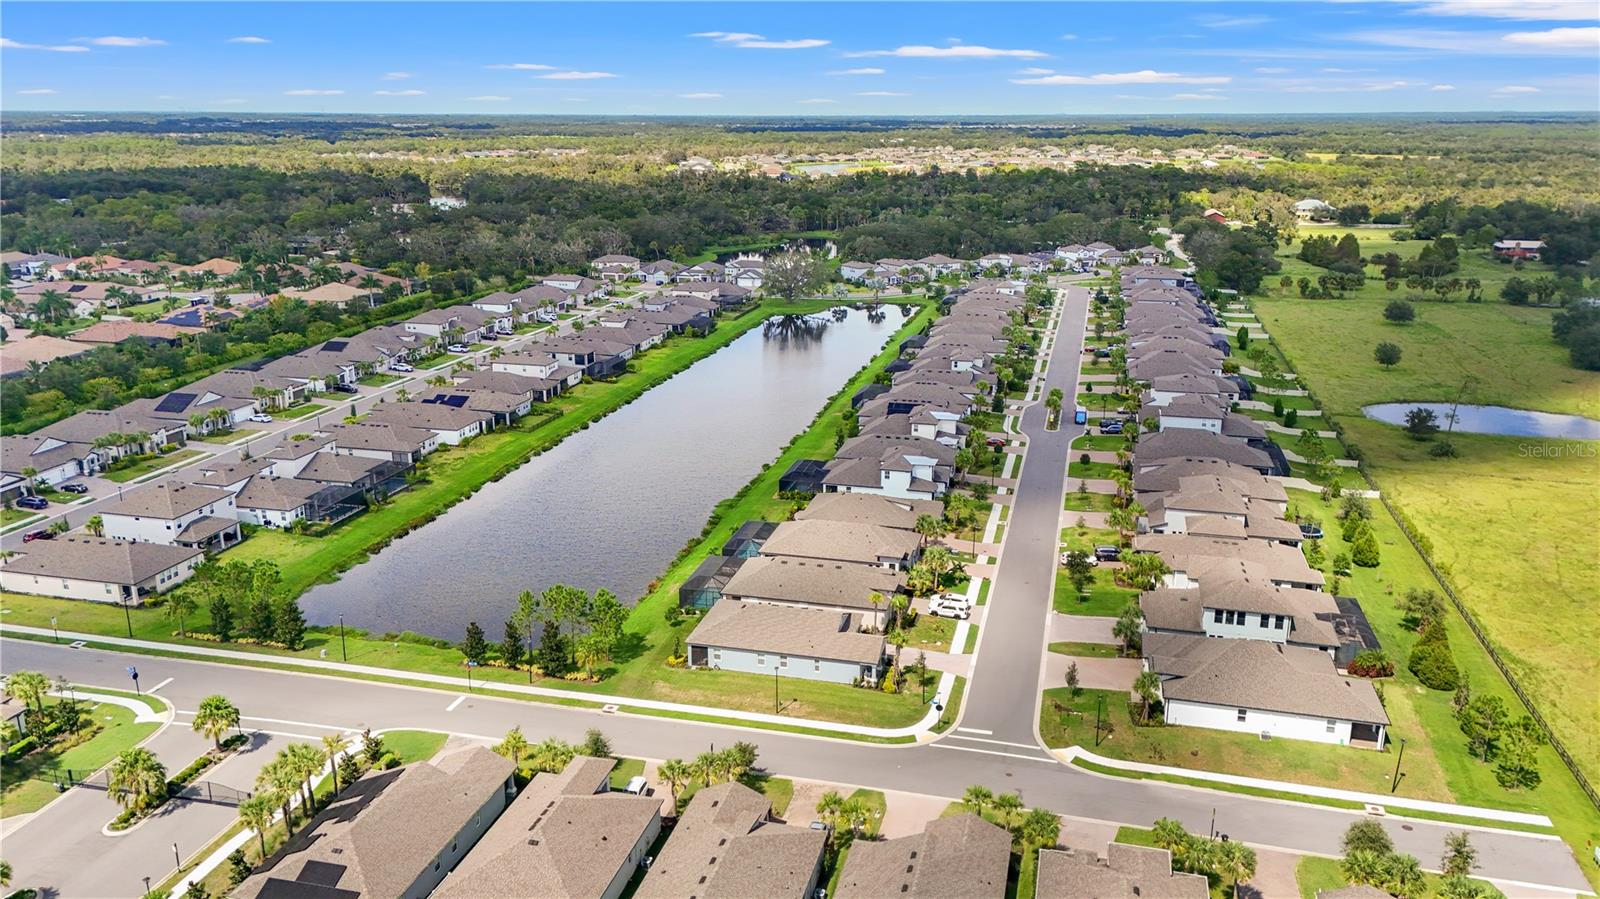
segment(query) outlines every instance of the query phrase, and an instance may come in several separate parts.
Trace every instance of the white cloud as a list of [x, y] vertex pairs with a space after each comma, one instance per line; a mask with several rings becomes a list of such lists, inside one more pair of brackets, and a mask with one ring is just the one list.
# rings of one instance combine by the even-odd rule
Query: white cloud
[[1259, 74], [1285, 74], [1291, 71], [1288, 67], [1263, 66], [1265, 67], [1257, 67], [1253, 70]]
[[139, 47], [148, 47], [165, 45], [166, 41], [143, 36], [136, 37], [109, 35], [96, 37], [74, 38], [75, 42], [91, 44], [97, 46], [130, 48]]
[[0, 38], [0, 49], [23, 50], [37, 50], [53, 52], [75, 53], [90, 52], [88, 47], [74, 45], [45, 45], [26, 43], [14, 41], [8, 38]]
[[1064, 33], [1058, 38], [1061, 40], [1068, 41], [1077, 40], [1079, 35], [1072, 33]]
[[1430, 87], [1430, 91], [1437, 92], [1447, 92], [1456, 90], [1455, 85], [1449, 84], [1435, 84]]
[[843, 54], [849, 57], [887, 57], [944, 59], [980, 59], [1009, 57], [1014, 58], [1045, 58], [1047, 54], [1033, 49], [1003, 49], [977, 45], [958, 44], [953, 46], [943, 47], [924, 45], [906, 45], [894, 49], [863, 51]]
[[689, 34], [690, 37], [704, 38], [742, 48], [761, 49], [809, 49], [828, 45], [831, 41], [814, 38], [778, 40], [770, 40], [761, 34], [738, 32], [707, 31]]
[[854, 96], [867, 97], [900, 97], [909, 96], [910, 94], [906, 92], [888, 91], [871, 91], [857, 92]]
[[1269, 17], [1260, 15], [1238, 16], [1228, 16], [1211, 14], [1196, 17], [1195, 22], [1203, 27], [1216, 29], [1225, 28], [1253, 27], [1272, 21]]
[[1134, 94], [1116, 94], [1112, 98], [1122, 100], [1147, 100], [1152, 98], [1147, 96]]
[[620, 77], [614, 73], [599, 71], [558, 71], [536, 76], [535, 77], [543, 79], [558, 80], [593, 80]]
[[489, 64], [484, 67], [489, 69], [510, 70], [547, 71], [557, 68], [554, 66], [541, 64], [519, 63], [510, 63], [506, 64]]
[[886, 74], [886, 69], [875, 67], [862, 67], [840, 70], [830, 71], [826, 74], [834, 76], [873, 76]]
[[506, 96], [486, 95], [466, 97], [465, 99], [469, 101], [482, 102], [495, 102], [508, 101], [512, 98]]
[[381, 80], [404, 80], [413, 77], [413, 73], [401, 71], [387, 72], [381, 76]]
[[1054, 70], [1049, 68], [1035, 67], [1029, 67], [1019, 70], [1018, 74], [1027, 75], [1045, 75], [1054, 74]]
[[1294, 84], [1280, 88], [1284, 93], [1349, 93], [1382, 92], [1411, 87], [1418, 87], [1421, 83], [1399, 80], [1384, 82], [1373, 82], [1362, 84]]
[[1231, 76], [1205, 75], [1192, 75], [1151, 70], [1141, 70], [1133, 72], [1113, 73], [1102, 73], [1091, 75], [1066, 75], [1062, 74], [1016, 79], [1012, 79], [1012, 83], [1038, 85], [1108, 85], [1131, 84], [1225, 84], [1231, 81]]
[[1535, 21], [1552, 20], [1593, 20], [1597, 14], [1593, 0], [1430, 0], [1414, 11], [1422, 14], [1452, 16], [1467, 16]]
[[835, 103], [838, 101], [828, 98], [808, 98], [797, 101], [802, 104], [830, 104]]
[[723, 94], [715, 92], [702, 91], [700, 92], [694, 92], [679, 94], [678, 97], [683, 99], [702, 100], [721, 99]]
[[342, 95], [346, 92], [340, 89], [319, 89], [305, 88], [284, 91], [284, 95], [289, 96], [335, 96]]
[[58, 91], [48, 88], [35, 88], [33, 89], [26, 89], [17, 91], [16, 94], [24, 96], [31, 96], [54, 95]]
[[1177, 93], [1165, 98], [1169, 100], [1182, 101], [1221, 101], [1229, 99], [1221, 94], [1209, 93]]
[[1349, 68], [1329, 66], [1319, 68], [1319, 72], [1331, 74], [1350, 74], [1374, 71], [1370, 68]]
[[249, 35], [238, 36], [227, 39], [226, 43], [259, 45], [272, 43], [269, 39], [258, 36]]
[[1531, 86], [1521, 85], [1506, 85], [1493, 90], [1492, 93], [1496, 95], [1515, 95], [1541, 93], [1539, 88]]
[[1565, 48], [1594, 48], [1600, 45], [1600, 27], [1564, 27], [1536, 32], [1514, 32], [1504, 35], [1503, 40], [1510, 43], [1538, 47]]
[[377, 90], [372, 93], [377, 96], [404, 97], [412, 97], [425, 95], [425, 91], [417, 89], [408, 89], [406, 90]]

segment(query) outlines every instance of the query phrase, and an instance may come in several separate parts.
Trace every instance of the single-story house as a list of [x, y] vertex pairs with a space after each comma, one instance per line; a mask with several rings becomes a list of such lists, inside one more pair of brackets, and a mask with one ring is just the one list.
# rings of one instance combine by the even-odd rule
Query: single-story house
[[1165, 849], [1112, 842], [1108, 845], [1107, 855], [1102, 859], [1092, 852], [1073, 850], [1041, 849], [1038, 860], [1035, 899], [1108, 899], [1112, 897], [1157, 897], [1161, 899], [1207, 899], [1211, 894], [1208, 879], [1202, 875], [1173, 872], [1171, 853]]
[[379, 404], [366, 418], [367, 423], [387, 424], [432, 431], [440, 444], [455, 446], [490, 429], [493, 420], [490, 414], [447, 403], [432, 403], [410, 401]]
[[897, 572], [857, 565], [786, 558], [754, 557], [747, 560], [720, 590], [723, 599], [817, 609], [859, 616], [873, 628], [881, 629], [889, 609], [889, 600], [904, 587], [904, 578]]
[[837, 899], [883, 899], [887, 897], [906, 897], [910, 899], [944, 899], [949, 896], [964, 899], [1003, 899], [1006, 893], [1011, 844], [1011, 833], [971, 813], [930, 820], [919, 834], [875, 841], [861, 840], [853, 843], [837, 883]]
[[132, 605], [142, 604], [144, 597], [168, 591], [188, 578], [204, 559], [203, 551], [191, 547], [87, 537], [64, 537], [53, 540], [30, 542], [20, 554], [0, 563], [0, 588], [11, 592]]
[[697, 791], [634, 895], [636, 899], [682, 899], [686, 897], [761, 897], [765, 899], [813, 899], [820, 878], [826, 834], [821, 830], [782, 823], [773, 817], [769, 799], [738, 782], [723, 782]]
[[691, 667], [777, 675], [842, 684], [858, 682], [875, 683], [882, 671], [884, 639], [881, 634], [863, 633], [863, 616], [826, 610], [724, 599], [711, 607], [686, 641]]
[[762, 545], [762, 555], [766, 557], [826, 561], [897, 570], [909, 569], [920, 557], [921, 541], [916, 533], [873, 525], [812, 519], [782, 523]]
[[434, 431], [410, 426], [373, 421], [369, 420], [352, 424], [335, 424], [324, 427], [320, 433], [333, 439], [334, 452], [344, 455], [354, 455], [413, 464], [437, 449], [440, 439]]

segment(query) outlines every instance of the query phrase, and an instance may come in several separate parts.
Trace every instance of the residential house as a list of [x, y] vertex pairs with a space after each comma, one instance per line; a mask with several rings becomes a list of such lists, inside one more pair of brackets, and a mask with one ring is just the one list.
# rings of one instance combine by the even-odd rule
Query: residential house
[[915, 436], [863, 435], [846, 440], [829, 464], [823, 485], [826, 492], [878, 494], [906, 499], [933, 500], [947, 492], [954, 473], [955, 449], [934, 439]]
[[877, 264], [857, 261], [847, 261], [841, 263], [839, 267], [840, 277], [844, 280], [854, 282], [863, 282], [879, 271]]
[[873, 525], [812, 519], [782, 523], [763, 544], [762, 555], [767, 557], [836, 562], [895, 570], [909, 569], [920, 557], [921, 541], [915, 533]]
[[663, 259], [644, 264], [639, 268], [639, 272], [647, 283], [659, 286], [669, 283], [687, 267], [670, 259]]
[[39, 277], [45, 274], [51, 266], [60, 264], [70, 261], [65, 257], [49, 253], [32, 254], [16, 251], [7, 251], [0, 254], [0, 262], [13, 278], [23, 278], [30, 279]]
[[456, 446], [489, 430], [493, 422], [491, 414], [466, 408], [464, 403], [458, 405], [453, 403], [408, 401], [379, 404], [366, 418], [366, 423], [385, 424], [429, 431], [436, 435], [439, 445]]
[[618, 254], [611, 254], [601, 256], [591, 261], [591, 268], [602, 281], [615, 282], [634, 278], [640, 267], [640, 259], [631, 256]]
[[337, 796], [322, 812], [284, 845], [267, 865], [232, 889], [234, 899], [299, 899], [423, 899], [436, 889], [500, 816], [515, 792], [514, 763], [481, 746], [454, 751], [435, 759], [386, 770], [372, 770]]
[[1493, 245], [1493, 250], [1496, 255], [1503, 258], [1518, 259], [1535, 261], [1539, 260], [1546, 245], [1543, 240], [1509, 239], [1497, 240]]
[[837, 884], [837, 899], [883, 899], [888, 896], [919, 899], [1003, 899], [1006, 893], [1011, 844], [1011, 833], [971, 813], [930, 820], [920, 833], [878, 841], [860, 840], [853, 842]]
[[336, 510], [337, 500], [350, 494], [320, 482], [291, 477], [275, 477], [264, 472], [251, 478], [238, 493], [236, 500], [240, 519], [256, 525], [279, 528], [289, 527], [300, 521], [345, 517], [358, 509]]
[[712, 261], [706, 261], [687, 268], [673, 277], [673, 281], [679, 283], [709, 282], [722, 281], [725, 275], [725, 268], [722, 264]]
[[11, 378], [22, 376], [59, 359], [69, 358], [89, 352], [94, 346], [42, 334], [31, 334], [22, 340], [10, 339], [4, 342], [0, 358], [0, 377]]
[[293, 376], [276, 375], [260, 370], [233, 368], [212, 375], [187, 385], [181, 393], [194, 395], [199, 403], [207, 403], [214, 397], [253, 398], [259, 407], [267, 409], [283, 409], [304, 401], [316, 389], [316, 377], [304, 373]]
[[722, 599], [816, 609], [857, 616], [868, 626], [881, 630], [884, 625], [890, 598], [905, 588], [904, 579], [898, 572], [844, 563], [758, 556], [745, 561], [721, 589]]
[[491, 379], [529, 381], [519, 376], [496, 372], [487, 372], [482, 381], [475, 382], [469, 378], [452, 386], [427, 389], [414, 397], [417, 402], [426, 405], [440, 405], [490, 416], [486, 429], [507, 425], [529, 412], [536, 398], [532, 389], [516, 393], [503, 392], [474, 384], [481, 384]]
[[1039, 851], [1035, 892], [1036, 899], [1110, 899], [1117, 897], [1147, 897], [1151, 899], [1207, 899], [1211, 894], [1208, 878], [1197, 874], [1174, 873], [1170, 851], [1164, 849], [1112, 842], [1109, 846], [1103, 859], [1091, 852], [1045, 849]]
[[554, 337], [540, 345], [540, 350], [554, 356], [561, 365], [579, 368], [586, 375], [593, 378], [609, 378], [622, 373], [635, 352], [635, 347], [631, 344], [586, 331]]
[[353, 305], [374, 306], [381, 295], [381, 291], [339, 282], [332, 282], [311, 287], [299, 288], [286, 288], [280, 291], [280, 295], [292, 299], [298, 299], [310, 305], [318, 305], [323, 304], [344, 306]]
[[161, 397], [134, 400], [118, 408], [124, 413], [142, 418], [167, 422], [174, 426], [184, 428], [187, 436], [199, 436], [225, 430], [245, 420], [257, 411], [258, 400], [249, 397], [223, 396], [210, 391], [199, 393], [175, 391]]
[[334, 424], [322, 428], [320, 433], [332, 439], [335, 452], [344, 455], [354, 455], [409, 464], [415, 464], [438, 448], [439, 436], [432, 430], [370, 420], [352, 424]]
[[1144, 667], [1159, 674], [1164, 720], [1171, 725], [1189, 726], [1340, 745], [1358, 744], [1381, 750], [1385, 744], [1389, 719], [1371, 681], [1339, 675], [1328, 652], [1257, 639], [1213, 639], [1205, 636], [1153, 635], [1145, 638]]
[[1227, 220], [1226, 214], [1214, 208], [1206, 208], [1202, 214], [1202, 217], [1219, 224], [1224, 224]]
[[[403, 327], [408, 331], [452, 343], [460, 342], [469, 344], [477, 341], [481, 334], [481, 329], [468, 323], [462, 313], [462, 309], [472, 309], [472, 307], [453, 306], [444, 308], [429, 310], [403, 322]], [[481, 314], [483, 310], [472, 310]]]
[[758, 256], [742, 256], [725, 263], [724, 278], [726, 282], [748, 290], [754, 290], [761, 287], [766, 277], [766, 261]]
[[204, 559], [203, 551], [189, 547], [98, 538], [69, 536], [47, 541], [29, 542], [20, 554], [0, 562], [0, 589], [10, 592], [140, 606], [147, 596], [166, 592], [186, 580]]
[[33, 434], [0, 436], [0, 473], [10, 478], [25, 479], [29, 490], [34, 482], [53, 487], [77, 477], [97, 473], [103, 466], [103, 454], [90, 443], [66, 441], [37, 433]]
[[560, 773], [538, 773], [432, 895], [432, 899], [620, 899], [635, 871], [644, 862], [661, 829], [659, 798], [609, 791], [609, 778], [616, 760], [579, 756], [570, 761]]
[[696, 792], [663, 849], [656, 856], [635, 895], [636, 899], [681, 899], [690, 895], [699, 899], [812, 899], [817, 888], [826, 838], [824, 831], [782, 824], [773, 818], [769, 801], [759, 793], [735, 781], [708, 786]]
[[1206, 459], [1175, 459], [1160, 466], [1135, 474], [1133, 481], [1136, 499], [1148, 507], [1159, 495], [1181, 490], [1184, 480], [1190, 477], [1209, 477], [1221, 480], [1226, 489], [1247, 499], [1251, 508], [1260, 507], [1268, 514], [1280, 518], [1286, 513], [1287, 495], [1283, 486], [1251, 469], [1220, 460]]
[[917, 264], [931, 278], [935, 278], [949, 274], [958, 274], [962, 272], [966, 265], [965, 261], [941, 254], [933, 254], [917, 260]]
[[806, 506], [795, 513], [794, 520], [830, 520], [910, 530], [914, 529], [918, 518], [924, 515], [942, 519], [944, 510], [941, 502], [899, 498], [859, 493], [823, 493], [814, 497]]
[[1175, 634], [1234, 639], [1256, 639], [1319, 650], [1334, 656], [1344, 642], [1339, 629], [1345, 614], [1331, 594], [1321, 591], [1282, 587], [1246, 575], [1214, 579], [1188, 589], [1160, 588], [1142, 593], [1139, 600], [1145, 632], [1153, 634]]
[[1141, 437], [1134, 449], [1133, 471], [1137, 473], [1178, 458], [1218, 459], [1252, 469], [1264, 475], [1277, 473], [1275, 464], [1268, 453], [1251, 446], [1243, 440], [1223, 436], [1194, 428], [1172, 428]]
[[101, 321], [70, 335], [69, 339], [76, 342], [100, 345], [116, 345], [128, 340], [140, 340], [151, 345], [161, 344], [176, 345], [189, 335], [199, 333], [201, 329], [180, 327], [156, 322], [124, 321]]
[[133, 542], [148, 542], [218, 551], [238, 542], [242, 538], [238, 523], [240, 516], [232, 492], [214, 487], [190, 484], [173, 484], [169, 482], [135, 489], [113, 504], [100, 510], [105, 537]]
[[541, 278], [541, 284], [554, 287], [565, 292], [569, 302], [569, 306], [590, 301], [608, 294], [608, 286], [602, 282], [579, 275], [569, 274], [553, 274]]
[[748, 603], [725, 597], [710, 608], [686, 640], [689, 666], [761, 674], [774, 672], [779, 676], [841, 684], [876, 683], [882, 671], [884, 639], [881, 633], [866, 633], [863, 615], [780, 604]]
[[1230, 539], [1189, 534], [1141, 534], [1133, 538], [1133, 550], [1141, 552], [1152, 552], [1160, 555], [1171, 571], [1161, 580], [1168, 587], [1185, 588], [1204, 583], [1208, 578], [1233, 579], [1240, 577], [1255, 577], [1279, 586], [1321, 590], [1326, 580], [1322, 573], [1308, 566], [1299, 549], [1281, 543], [1237, 538]]
[[1336, 210], [1333, 206], [1319, 199], [1313, 198], [1307, 198], [1296, 202], [1292, 207], [1296, 216], [1302, 220], [1313, 221], [1329, 221], [1335, 216]]
[[186, 425], [120, 409], [110, 410], [86, 410], [37, 430], [32, 434], [65, 442], [89, 444], [99, 450], [107, 463], [127, 455], [153, 452], [161, 446], [186, 443]]

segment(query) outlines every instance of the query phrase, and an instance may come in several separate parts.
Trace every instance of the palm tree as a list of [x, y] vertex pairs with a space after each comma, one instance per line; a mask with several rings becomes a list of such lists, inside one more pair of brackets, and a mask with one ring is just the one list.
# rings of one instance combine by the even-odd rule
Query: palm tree
[[1174, 868], [1187, 870], [1186, 866], [1189, 858], [1192, 839], [1180, 822], [1170, 818], [1161, 818], [1154, 822], [1152, 829], [1153, 842], [1159, 848], [1166, 849], [1172, 856]]
[[1416, 856], [1400, 853], [1393, 853], [1383, 860], [1381, 881], [1376, 885], [1390, 894], [1404, 899], [1418, 895], [1425, 889], [1425, 879]]
[[85, 523], [85, 529], [95, 537], [104, 537], [104, 522], [101, 515], [97, 514], [90, 517]]
[[122, 751], [113, 762], [107, 773], [107, 787], [113, 798], [124, 809], [144, 808], [154, 799], [165, 794], [167, 787], [166, 769], [148, 749], [134, 747]]
[[315, 811], [315, 802], [314, 785], [324, 766], [324, 757], [322, 752], [310, 744], [304, 743], [295, 743], [285, 748], [284, 752], [292, 762], [295, 771], [299, 774], [308, 815]]
[[698, 755], [692, 764], [693, 768], [698, 779], [708, 786], [717, 783], [719, 774], [722, 768], [722, 761], [715, 752], [706, 752]]
[[993, 798], [992, 807], [1000, 819], [1001, 825], [1009, 829], [1016, 814], [1022, 811], [1023, 805], [1020, 795], [1016, 793], [1006, 793], [997, 795]]
[[1160, 699], [1160, 678], [1154, 671], [1141, 671], [1136, 678], [1133, 686], [1135, 691], [1139, 696], [1142, 704], [1141, 716], [1143, 721], [1148, 722], [1152, 707]]
[[942, 577], [955, 567], [956, 559], [947, 547], [941, 546], [932, 546], [923, 553], [921, 563], [928, 566], [934, 577], [934, 591], [938, 592], [942, 587]]
[[493, 751], [513, 761], [514, 765], [519, 765], [528, 752], [529, 744], [519, 726], [514, 726], [505, 736], [501, 742], [494, 747]]
[[265, 840], [265, 830], [270, 827], [277, 803], [276, 797], [272, 793], [262, 792], [244, 800], [238, 807], [240, 821], [247, 827], [256, 831], [260, 844], [261, 859], [265, 859], [267, 851]]
[[28, 671], [17, 671], [8, 676], [4, 683], [5, 693], [21, 702], [27, 707], [36, 711], [42, 710], [43, 699], [50, 689], [49, 679], [41, 673]]
[[204, 697], [195, 714], [192, 726], [194, 730], [212, 739], [219, 752], [221, 737], [240, 723], [240, 710], [224, 696], [219, 694]]
[[921, 538], [923, 546], [929, 543], [944, 533], [944, 524], [937, 516], [923, 514], [916, 517], [914, 528]]
[[322, 751], [327, 764], [334, 774], [334, 795], [342, 791], [343, 786], [340, 779], [339, 764], [340, 757], [349, 747], [349, 740], [341, 733], [333, 733], [322, 737]]
[[12, 865], [7, 861], [0, 859], [0, 886], [8, 886], [12, 883], [13, 872]]
[[533, 746], [531, 752], [532, 767], [537, 771], [554, 773], [563, 770], [576, 755], [575, 747], [555, 737], [550, 737]]
[[881, 592], [874, 591], [869, 594], [868, 599], [875, 611], [875, 622], [880, 630], [884, 628], [884, 622], [881, 613], [881, 608], [885, 601], [885, 598]]
[[1125, 544], [1129, 533], [1135, 530], [1137, 526], [1137, 520], [1129, 507], [1119, 507], [1114, 509], [1107, 515], [1107, 523], [1117, 531], [1119, 543]]
[[1060, 819], [1048, 810], [1036, 808], [1029, 811], [1017, 827], [1017, 836], [1023, 847], [1025, 856], [1028, 852], [1036, 849], [1055, 846], [1060, 837]]
[[691, 767], [680, 759], [669, 759], [664, 761], [658, 766], [657, 775], [668, 784], [675, 809], [677, 806], [679, 792], [689, 781], [693, 779], [694, 773]]
[[889, 599], [889, 604], [896, 629], [902, 627], [910, 606], [910, 598], [902, 594], [897, 593]]
[[594, 679], [594, 670], [606, 661], [607, 654], [601, 640], [590, 635], [578, 640], [574, 648], [574, 660], [590, 679]]
[[1374, 885], [1380, 881], [1384, 874], [1384, 864], [1385, 856], [1372, 850], [1356, 849], [1347, 853], [1341, 863], [1341, 872], [1348, 883], [1355, 885], [1363, 884]]
[[1256, 856], [1253, 850], [1241, 843], [1234, 841], [1223, 843], [1217, 842], [1217, 855], [1215, 859], [1215, 870], [1233, 881], [1233, 895], [1237, 898], [1239, 884], [1253, 877], [1256, 869]]
[[841, 811], [845, 800], [837, 791], [829, 790], [822, 795], [815, 807], [815, 811], [821, 820], [833, 826], [836, 832], [839, 828], [838, 824], [841, 818]]
[[992, 803], [994, 798], [992, 791], [981, 785], [972, 785], [966, 788], [963, 799], [963, 803], [973, 810], [976, 814], [982, 816]]
[[165, 614], [169, 621], [176, 621], [178, 625], [180, 636], [186, 637], [186, 617], [196, 611], [197, 603], [188, 593], [180, 591], [174, 593], [167, 599]]

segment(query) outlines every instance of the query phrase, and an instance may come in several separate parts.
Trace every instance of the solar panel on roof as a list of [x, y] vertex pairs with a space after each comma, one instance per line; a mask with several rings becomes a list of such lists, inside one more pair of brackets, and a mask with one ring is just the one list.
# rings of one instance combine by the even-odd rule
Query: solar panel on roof
[[330, 340], [323, 345], [322, 350], [332, 352], [339, 352], [345, 350], [348, 345], [348, 341], [342, 340]]
[[175, 392], [169, 394], [161, 400], [155, 408], [155, 411], [165, 413], [178, 413], [183, 411], [194, 402], [197, 394]]

